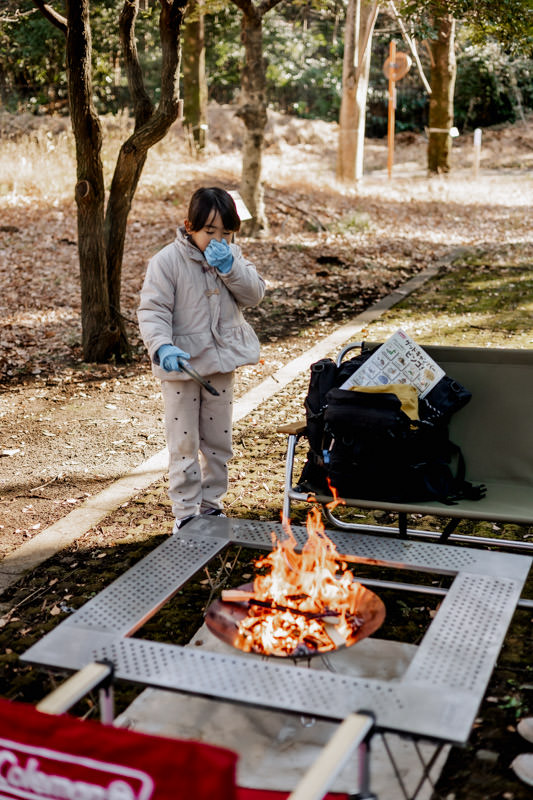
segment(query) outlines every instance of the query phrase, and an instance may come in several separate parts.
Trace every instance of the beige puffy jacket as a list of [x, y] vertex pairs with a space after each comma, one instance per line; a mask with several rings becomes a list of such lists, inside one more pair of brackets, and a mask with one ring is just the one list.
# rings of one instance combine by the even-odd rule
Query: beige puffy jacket
[[141, 294], [138, 316], [141, 335], [150, 355], [154, 374], [161, 379], [190, 379], [184, 372], [167, 372], [159, 366], [156, 353], [162, 344], [174, 344], [191, 355], [190, 365], [201, 374], [227, 373], [242, 365], [256, 363], [259, 358], [259, 341], [250, 324], [244, 319], [241, 308], [255, 306], [263, 299], [266, 285], [253, 265], [243, 257], [240, 248], [234, 244], [230, 245], [234, 260], [230, 271], [224, 275], [208, 265], [201, 251], [188, 240], [184, 228], [179, 228], [175, 241], [158, 252], [149, 262]]

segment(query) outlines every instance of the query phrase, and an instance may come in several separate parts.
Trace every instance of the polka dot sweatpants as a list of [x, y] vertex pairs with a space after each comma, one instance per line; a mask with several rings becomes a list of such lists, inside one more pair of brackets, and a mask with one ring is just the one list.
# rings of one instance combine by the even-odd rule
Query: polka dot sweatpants
[[169, 495], [174, 516], [178, 519], [212, 509], [222, 509], [221, 499], [227, 491], [228, 485], [227, 463], [232, 455], [232, 421], [234, 372], [205, 376], [220, 395], [214, 396], [193, 380], [162, 380], [162, 393], [164, 402], [166, 439], [169, 452]]

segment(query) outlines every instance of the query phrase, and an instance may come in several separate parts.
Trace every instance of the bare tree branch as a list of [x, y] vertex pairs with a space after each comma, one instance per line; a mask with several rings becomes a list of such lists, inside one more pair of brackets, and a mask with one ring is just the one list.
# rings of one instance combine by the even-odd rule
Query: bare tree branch
[[30, 9], [27, 11], [23, 11], [16, 9], [12, 10], [8, 8], [4, 10], [0, 10], [0, 22], [7, 24], [17, 23], [21, 21], [21, 19], [34, 15], [37, 11], [37, 9]]
[[153, 112], [153, 104], [146, 91], [142, 71], [139, 60], [135, 36], [135, 24], [138, 12], [139, 0], [125, 0], [119, 20], [119, 28], [124, 60], [130, 93], [133, 105], [136, 127], [140, 126], [149, 119]]
[[280, 0], [262, 0], [257, 8], [257, 13], [261, 16], [263, 16], [274, 7], [280, 3]]
[[46, 18], [66, 35], [67, 31], [67, 19], [57, 12], [48, 4], [40, 0], [31, 0], [41, 13]]
[[[134, 100], [142, 110], [138, 115], [136, 106], [136, 130], [123, 146], [124, 151], [136, 150], [140, 153], [146, 151], [165, 136], [170, 126], [178, 116], [179, 104], [180, 30], [188, 0], [160, 0], [161, 8], [159, 29], [162, 51], [161, 84], [160, 101], [156, 111], [146, 93], [139, 64], [132, 60], [130, 66], [133, 71], [138, 70]], [[138, 0], [125, 0], [124, 12], [127, 18], [133, 12], [125, 6], [138, 6]], [[132, 28], [128, 45], [129, 57], [133, 59], [134, 33]], [[130, 73], [128, 73], [128, 82], [130, 82]], [[148, 102], [151, 108], [148, 114]], [[146, 99], [141, 98], [144, 92]]]
[[175, 119], [178, 113], [180, 60], [181, 56], [180, 39], [181, 26], [185, 12], [188, 0], [161, 0], [160, 31], [160, 37], [162, 49], [161, 88], [161, 93], [158, 113], [165, 117], [170, 116]]
[[125, 0], [121, 21], [121, 35], [128, 61], [128, 79], [135, 107], [136, 126], [134, 132], [123, 144], [120, 150], [111, 185], [105, 221], [105, 231], [111, 307], [115, 310], [115, 316], [120, 319], [120, 279], [127, 219], [135, 191], [145, 162], [148, 149], [163, 138], [179, 113], [180, 32], [187, 0], [160, 0], [161, 9], [160, 20], [160, 37], [162, 49], [161, 92], [160, 102], [156, 111], [146, 92], [140, 65], [138, 61], [134, 35], [135, 20], [138, 8], [138, 0]]

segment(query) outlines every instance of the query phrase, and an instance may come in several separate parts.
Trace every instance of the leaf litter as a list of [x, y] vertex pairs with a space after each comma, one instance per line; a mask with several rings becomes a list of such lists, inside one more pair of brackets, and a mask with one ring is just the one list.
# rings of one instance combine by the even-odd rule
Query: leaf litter
[[[333, 127], [313, 145], [299, 142], [289, 147], [272, 141], [265, 155], [266, 207], [272, 233], [265, 240], [239, 242], [269, 283], [264, 304], [247, 313], [262, 340], [262, 362], [238, 371], [237, 397], [427, 266], [442, 264], [437, 278], [360, 333], [377, 341], [402, 325], [420, 342], [531, 347], [532, 258], [531, 193], [524, 180], [532, 134], [518, 127], [485, 136], [488, 147], [484, 178], [474, 184], [469, 173], [470, 150], [463, 144], [456, 175], [429, 179], [424, 174], [424, 140], [399, 138], [395, 179], [387, 182], [385, 144], [372, 142], [369, 176], [357, 191], [334, 181]], [[222, 171], [216, 152], [199, 161], [185, 161], [177, 182], [163, 185], [158, 170], [170, 158], [162, 147], [148, 164], [131, 212], [124, 262], [123, 309], [134, 350], [130, 365], [94, 365], [81, 362], [75, 206], [65, 195], [45, 202], [38, 196], [0, 198], [2, 213], [0, 261], [0, 389], [2, 553], [10, 552], [164, 446], [161, 398], [157, 381], [153, 380], [133, 319], [147, 258], [170, 240], [184, 216], [187, 198], [197, 185], [221, 182], [229, 188], [239, 188], [229, 166], [239, 158], [228, 153]], [[173, 525], [164, 479], [124, 504], [92, 530], [4, 593], [0, 633], [3, 673], [0, 694], [34, 703], [55, 686], [57, 678], [19, 663], [17, 655], [163, 540]], [[528, 795], [504, 767], [523, 746], [515, 732], [517, 701], [506, 702], [512, 680], [529, 687], [533, 679], [527, 650], [529, 613], [518, 611], [483, 708], [469, 747], [454, 754], [437, 787], [442, 796], [476, 799], [509, 796], [520, 800]], [[236, 426], [226, 507], [229, 515], [277, 522], [280, 514], [286, 441], [275, 426], [301, 417], [308, 377], [305, 373]], [[201, 623], [204, 608], [213, 591], [213, 576], [202, 573], [144, 628], [141, 634], [179, 643], [186, 643]], [[392, 597], [387, 599], [390, 623], [382, 635], [395, 635], [400, 625], [405, 639], [416, 643], [436, 609], [426, 599], [414, 609]], [[253, 572], [254, 553], [236, 554], [232, 580], [248, 579]], [[504, 751], [499, 763], [479, 762], [477, 751]], [[132, 700], [132, 687], [118, 687], [118, 707]], [[78, 713], [94, 713], [97, 703], [90, 696]], [[520, 689], [521, 712], [531, 703], [528, 688]], [[533, 535], [530, 528], [513, 531], [519, 537]], [[431, 528], [433, 520], [421, 517], [416, 523]], [[295, 521], [303, 520], [304, 507], [295, 509]], [[507, 172], [510, 159], [516, 160], [513, 174]]]

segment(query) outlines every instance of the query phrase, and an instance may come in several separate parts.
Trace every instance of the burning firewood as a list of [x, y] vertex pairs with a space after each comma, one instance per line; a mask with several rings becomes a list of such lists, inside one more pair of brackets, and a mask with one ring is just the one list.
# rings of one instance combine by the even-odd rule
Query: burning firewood
[[320, 619], [325, 622], [337, 622], [340, 616], [340, 612], [330, 609], [325, 609], [322, 611], [306, 611], [294, 606], [280, 604], [272, 600], [263, 600], [255, 597], [254, 593], [239, 589], [223, 590], [221, 594], [221, 599], [225, 602], [229, 602], [243, 604], [249, 607], [255, 607], [268, 609], [274, 611], [286, 611], [303, 616], [309, 619]]
[[318, 510], [308, 516], [308, 539], [301, 551], [297, 551], [296, 542], [288, 526], [284, 527], [288, 538], [277, 542], [271, 553], [255, 562], [261, 570], [251, 585], [222, 591], [218, 621], [215, 612], [207, 612], [206, 621], [213, 631], [244, 651], [268, 655], [296, 657], [329, 651], [352, 644], [375, 630], [382, 623], [385, 613], [383, 603], [374, 594], [357, 582], [325, 533]]
[[241, 589], [229, 589], [227, 590], [223, 590], [221, 594], [221, 598], [224, 602], [241, 603], [247, 603], [249, 600], [254, 599], [255, 595], [253, 591], [249, 591]]

